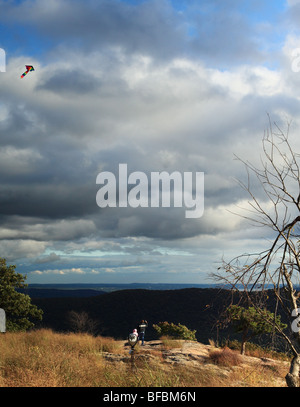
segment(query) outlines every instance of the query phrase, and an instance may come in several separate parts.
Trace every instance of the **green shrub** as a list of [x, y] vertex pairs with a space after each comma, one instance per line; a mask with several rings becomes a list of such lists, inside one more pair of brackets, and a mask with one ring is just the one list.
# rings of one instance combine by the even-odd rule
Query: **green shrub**
[[186, 327], [186, 326], [179, 323], [177, 325], [173, 323], [171, 323], [164, 321], [166, 322], [159, 322], [158, 324], [154, 324], [153, 327], [156, 331], [159, 336], [168, 336], [173, 338], [180, 339], [196, 341], [196, 337], [195, 336], [196, 330], [191, 330]]

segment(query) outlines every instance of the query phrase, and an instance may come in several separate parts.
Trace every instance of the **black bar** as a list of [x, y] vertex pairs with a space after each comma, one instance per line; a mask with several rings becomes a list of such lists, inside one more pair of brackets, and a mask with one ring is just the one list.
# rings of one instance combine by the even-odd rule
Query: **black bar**
[[247, 397], [252, 401], [257, 401], [264, 397], [277, 399], [284, 392], [299, 391], [298, 389], [294, 390], [286, 387], [280, 388], [229, 388], [207, 387], [199, 387], [153, 388], [135, 388], [129, 387], [123, 388], [117, 387], [101, 388], [103, 387], [82, 388], [78, 387], [74, 388], [67, 387], [61, 388], [6, 388], [2, 387], [0, 390], [0, 397], [9, 397], [14, 403], [27, 401], [32, 405], [40, 405], [46, 401], [50, 403], [49, 405], [54, 407], [63, 401], [72, 402], [81, 402], [85, 405], [90, 405], [94, 402], [98, 405], [104, 406], [111, 403], [120, 403], [135, 406], [165, 402], [171, 403], [175, 402], [205, 404], [206, 406], [215, 404], [217, 401], [224, 403], [225, 400], [234, 401], [236, 397]]

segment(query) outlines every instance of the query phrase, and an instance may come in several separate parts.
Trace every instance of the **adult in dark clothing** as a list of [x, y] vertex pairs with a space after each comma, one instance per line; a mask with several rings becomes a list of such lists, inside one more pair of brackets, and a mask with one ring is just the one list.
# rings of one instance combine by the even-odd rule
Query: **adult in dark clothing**
[[145, 331], [148, 326], [148, 322], [146, 320], [142, 320], [139, 325], [139, 340], [143, 341], [142, 342], [142, 347], [144, 344]]

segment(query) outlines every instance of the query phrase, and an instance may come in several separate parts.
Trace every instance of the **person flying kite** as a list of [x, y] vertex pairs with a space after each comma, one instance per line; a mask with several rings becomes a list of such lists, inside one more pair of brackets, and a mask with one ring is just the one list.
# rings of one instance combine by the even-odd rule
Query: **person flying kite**
[[25, 65], [26, 69], [26, 70], [21, 76], [22, 79], [28, 72], [33, 71], [34, 71], [34, 67], [29, 65]]

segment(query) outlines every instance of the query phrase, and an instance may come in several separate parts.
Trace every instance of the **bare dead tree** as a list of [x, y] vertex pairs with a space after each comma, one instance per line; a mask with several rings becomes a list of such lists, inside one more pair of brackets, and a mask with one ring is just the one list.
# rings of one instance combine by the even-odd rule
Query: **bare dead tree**
[[[269, 128], [265, 133], [262, 142], [263, 156], [261, 160], [260, 168], [246, 161], [239, 159], [246, 167], [247, 182], [238, 181], [241, 187], [248, 193], [249, 199], [245, 214], [238, 214], [255, 225], [269, 230], [269, 238], [266, 244], [266, 249], [258, 253], [247, 253], [240, 255], [228, 262], [224, 260], [216, 273], [213, 273], [213, 278], [230, 285], [234, 289], [239, 288], [247, 297], [252, 306], [256, 306], [257, 310], [262, 309], [254, 303], [252, 293], [258, 290], [264, 296], [268, 289], [273, 290], [276, 299], [273, 312], [275, 316], [274, 320], [269, 321], [277, 332], [286, 342], [293, 355], [289, 372], [286, 376], [286, 382], [289, 387], [299, 387], [300, 357], [300, 329], [292, 329], [292, 321], [299, 315], [297, 302], [299, 297], [295, 288], [299, 283], [300, 271], [299, 246], [300, 203], [300, 183], [299, 154], [294, 151], [289, 140], [289, 123], [284, 133], [277, 124], [270, 121]], [[286, 313], [289, 322], [288, 333], [276, 324], [275, 319], [279, 311]]]
[[80, 312], [77, 312], [73, 310], [68, 313], [67, 318], [70, 326], [74, 332], [81, 333], [88, 333], [93, 335], [97, 332], [98, 322], [89, 317], [88, 313], [84, 311]]

